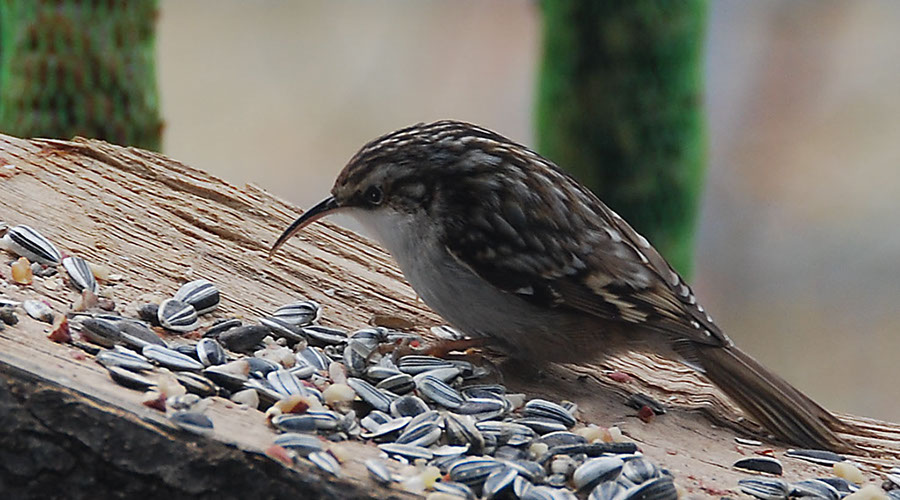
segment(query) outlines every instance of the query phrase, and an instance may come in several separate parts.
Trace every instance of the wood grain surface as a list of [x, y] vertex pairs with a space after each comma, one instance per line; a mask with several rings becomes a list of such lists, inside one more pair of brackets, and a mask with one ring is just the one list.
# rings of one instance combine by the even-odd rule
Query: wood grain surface
[[[402, 318], [423, 334], [442, 321], [418, 300], [386, 252], [363, 237], [328, 223], [316, 223], [284, 246], [272, 261], [266, 257], [272, 242], [301, 210], [251, 185], [238, 187], [159, 154], [92, 140], [57, 141], [27, 140], [0, 135], [0, 222], [32, 225], [65, 252], [109, 267], [117, 279], [104, 285], [105, 293], [128, 316], [138, 304], [167, 297], [188, 279], [207, 278], [223, 292], [220, 309], [203, 321], [234, 315], [251, 321], [292, 300], [313, 299], [323, 305], [323, 324], [355, 329], [368, 325], [376, 314]], [[48, 326], [20, 314], [21, 322], [0, 332], [0, 367], [7, 387], [0, 394], [0, 409], [6, 396], [12, 412], [37, 418], [33, 401], [50, 401], [47, 405], [90, 409], [94, 423], [120, 422], [118, 433], [137, 432], [150, 442], [179, 449], [191, 459], [193, 475], [162, 469], [147, 459], [118, 468], [125, 477], [149, 478], [160, 487], [152, 495], [190, 494], [193, 498], [226, 497], [239, 491], [215, 480], [218, 464], [199, 472], [198, 461], [220, 464], [222, 455], [245, 465], [247, 481], [270, 481], [272, 490], [252, 490], [263, 496], [280, 497], [293, 488], [315, 496], [371, 497], [404, 496], [399, 490], [384, 490], [367, 479], [362, 462], [379, 451], [366, 443], [341, 443], [344, 473], [340, 478], [320, 478], [311, 466], [301, 463], [290, 471], [261, 455], [274, 436], [262, 413], [216, 397], [208, 412], [216, 425], [213, 441], [176, 430], [161, 413], [139, 404], [143, 394], [113, 384], [103, 368], [78, 349], [46, 340]], [[732, 461], [768, 448], [780, 459], [785, 448], [776, 444], [754, 447], [735, 444], [738, 429], [756, 430], [722, 394], [687, 367], [655, 356], [636, 354], [595, 365], [553, 365], [538, 375], [528, 370], [503, 370], [504, 381], [512, 391], [578, 403], [582, 421], [603, 426], [618, 425], [650, 458], [671, 470], [686, 493], [699, 497], [737, 494], [737, 480], [745, 475], [731, 469]], [[860, 447], [860, 455], [852, 458], [862, 465], [869, 480], [881, 483], [884, 467], [900, 463], [900, 426], [843, 414], [861, 430], [846, 437]], [[120, 463], [123, 457], [143, 453], [139, 441], [126, 450], [116, 446], [114, 432], [100, 439], [83, 427], [66, 425], [65, 412], [55, 411], [37, 423], [52, 436], [57, 431], [101, 462]], [[37, 278], [31, 286], [13, 285], [9, 279], [9, 255], [4, 253], [0, 296], [16, 300], [45, 299], [58, 314], [65, 312], [78, 295], [61, 277]], [[646, 424], [624, 403], [627, 394], [644, 391], [672, 409]], [[828, 475], [829, 469], [784, 457], [786, 480]], [[15, 443], [23, 457], [42, 447], [20, 441], [15, 427], [0, 431], [0, 443]], [[3, 487], [27, 488], [9, 478], [28, 478], [32, 468], [18, 475], [4, 462]], [[615, 371], [629, 374], [629, 382], [616, 382], [608, 375]], [[242, 467], [221, 467], [231, 481]]]

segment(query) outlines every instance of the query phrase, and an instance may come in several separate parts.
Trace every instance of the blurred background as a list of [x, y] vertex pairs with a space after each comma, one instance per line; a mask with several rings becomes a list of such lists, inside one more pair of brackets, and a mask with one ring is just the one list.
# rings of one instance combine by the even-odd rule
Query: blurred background
[[[717, 1], [708, 4], [703, 63], [706, 175], [695, 244], [693, 281], [699, 298], [734, 341], [824, 405], [838, 411], [900, 421], [900, 306], [900, 72], [900, 2], [889, 0]], [[535, 115], [542, 39], [542, 14], [538, 2], [523, 0], [323, 1], [160, 0], [156, 37], [156, 61], [163, 128], [162, 152], [234, 183], [254, 183], [304, 208], [324, 197], [343, 164], [366, 142], [382, 134], [416, 122], [453, 118], [479, 123], [527, 145], [537, 144]]]

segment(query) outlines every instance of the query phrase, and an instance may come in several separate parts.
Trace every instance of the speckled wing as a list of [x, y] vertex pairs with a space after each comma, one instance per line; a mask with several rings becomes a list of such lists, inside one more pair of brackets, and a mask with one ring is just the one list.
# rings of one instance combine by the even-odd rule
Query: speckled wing
[[[713, 345], [731, 344], [699, 304], [690, 288], [647, 241], [592, 194], [550, 163], [529, 151], [534, 156], [503, 165], [505, 175], [470, 176], [464, 189], [445, 194], [448, 210], [442, 217], [449, 222], [444, 243], [452, 256], [498, 288], [544, 307], [573, 309], [604, 319], [639, 324], [643, 327], [673, 335], [678, 339]], [[535, 162], [542, 162], [542, 168], [534, 168]]]

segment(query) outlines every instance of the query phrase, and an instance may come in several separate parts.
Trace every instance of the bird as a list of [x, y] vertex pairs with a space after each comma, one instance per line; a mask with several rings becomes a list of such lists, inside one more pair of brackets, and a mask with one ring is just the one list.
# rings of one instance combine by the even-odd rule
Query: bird
[[514, 359], [538, 363], [591, 361], [631, 351], [653, 352], [679, 360], [701, 372], [774, 436], [793, 445], [836, 451], [851, 449], [837, 433], [849, 427], [827, 410], [737, 347], [699, 302], [692, 289], [649, 242], [586, 187], [542, 155], [487, 128], [451, 119], [409, 126], [374, 139], [359, 150], [337, 176], [329, 197], [305, 211], [278, 238], [269, 252], [270, 257], [292, 236], [321, 217], [338, 212], [350, 215], [389, 252], [418, 296], [448, 323], [474, 339], [485, 339]]

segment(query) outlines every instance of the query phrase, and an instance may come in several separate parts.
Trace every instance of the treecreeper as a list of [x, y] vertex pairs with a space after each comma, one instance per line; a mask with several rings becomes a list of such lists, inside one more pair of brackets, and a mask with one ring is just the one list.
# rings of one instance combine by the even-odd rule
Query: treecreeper
[[453, 120], [406, 127], [371, 141], [356, 153], [338, 176], [329, 197], [303, 213], [275, 242], [271, 254], [302, 228], [325, 215], [340, 212], [354, 216], [391, 254], [412, 286], [425, 303], [456, 328], [474, 338], [484, 338], [515, 359], [544, 362], [574, 362], [592, 360], [630, 350], [645, 350], [673, 357], [702, 372], [769, 432], [793, 445], [842, 451], [850, 448], [836, 433], [850, 427], [734, 345], [700, 304], [692, 290], [648, 241], [579, 182], [538, 153], [484, 128]]

